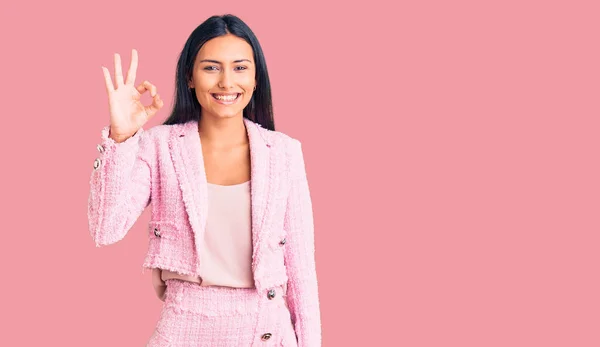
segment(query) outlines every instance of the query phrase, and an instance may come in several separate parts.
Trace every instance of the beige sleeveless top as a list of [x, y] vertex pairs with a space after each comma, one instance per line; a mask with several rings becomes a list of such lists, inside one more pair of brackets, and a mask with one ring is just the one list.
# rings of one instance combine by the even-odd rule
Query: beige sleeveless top
[[252, 271], [252, 257], [251, 210], [250, 181], [239, 184], [225, 186], [208, 183], [208, 213], [203, 245], [199, 251], [200, 255], [200, 278], [184, 275], [162, 269], [161, 279], [165, 281], [172, 278], [176, 278], [197, 283], [203, 286], [223, 286], [245, 288], [254, 288], [254, 283]]

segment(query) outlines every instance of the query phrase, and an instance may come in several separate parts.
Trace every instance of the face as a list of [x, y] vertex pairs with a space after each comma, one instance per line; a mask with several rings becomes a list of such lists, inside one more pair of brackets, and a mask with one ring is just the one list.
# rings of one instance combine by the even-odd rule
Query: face
[[244, 40], [236, 36], [230, 34], [209, 40], [203, 45], [198, 53], [194, 64], [192, 81], [189, 81], [189, 86], [195, 89], [195, 93], [202, 109], [202, 117], [230, 118], [243, 115], [243, 110], [248, 104], [252, 96], [256, 82], [255, 77], [256, 73], [252, 47]]

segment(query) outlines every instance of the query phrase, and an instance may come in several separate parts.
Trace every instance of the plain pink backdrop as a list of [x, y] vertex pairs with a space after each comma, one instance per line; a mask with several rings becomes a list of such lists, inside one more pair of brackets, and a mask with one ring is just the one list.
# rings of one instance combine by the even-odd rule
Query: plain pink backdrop
[[156, 84], [166, 105], [148, 126], [162, 123], [171, 107], [176, 59], [191, 31], [212, 14], [234, 13], [247, 22], [259, 38], [266, 56], [272, 84], [277, 129], [302, 140], [313, 199], [324, 346], [579, 346], [600, 346], [599, 230], [600, 190], [599, 142], [600, 74], [598, 3], [594, 1], [555, 1], [281, 2], [227, 1], [219, 5], [209, 2], [37, 1], [4, 3], [0, 12], [2, 128], [0, 143], [2, 207], [1, 248], [2, 265], [2, 346], [144, 346], [154, 328], [162, 305], [151, 287], [150, 272], [141, 273], [149, 211], [145, 212], [123, 241], [109, 247], [95, 248], [87, 227], [86, 211], [90, 177], [102, 126], [108, 123], [108, 108], [101, 66], [112, 68], [113, 53], [120, 52], [126, 72], [132, 47], [139, 51], [138, 83], [145, 78]]

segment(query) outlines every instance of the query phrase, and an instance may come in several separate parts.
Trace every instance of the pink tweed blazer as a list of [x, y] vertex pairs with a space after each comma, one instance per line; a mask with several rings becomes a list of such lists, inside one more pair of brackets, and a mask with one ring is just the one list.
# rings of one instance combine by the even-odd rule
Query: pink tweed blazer
[[[160, 268], [195, 276], [199, 274], [198, 251], [203, 240], [207, 215], [207, 185], [197, 120], [183, 124], [155, 126], [148, 130], [141, 129], [133, 136], [119, 144], [108, 137], [109, 125], [101, 130], [100, 156], [96, 159], [91, 177], [88, 204], [89, 231], [97, 247], [115, 243], [123, 239], [147, 206], [151, 204], [151, 220], [148, 226], [148, 248], [143, 265], [143, 269]], [[253, 249], [252, 262], [256, 290], [267, 293], [272, 286], [287, 285], [286, 298], [300, 347], [321, 346], [321, 323], [315, 260], [313, 211], [301, 145], [299, 141], [283, 133], [262, 128], [259, 124], [244, 118], [251, 154], [251, 216]]]

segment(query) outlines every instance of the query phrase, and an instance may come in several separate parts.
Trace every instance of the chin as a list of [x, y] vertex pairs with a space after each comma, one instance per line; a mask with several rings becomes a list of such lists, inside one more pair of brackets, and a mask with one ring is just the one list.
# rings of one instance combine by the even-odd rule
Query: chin
[[232, 112], [229, 112], [225, 113], [215, 113], [216, 117], [222, 119], [235, 118], [239, 113], [240, 112], [236, 113]]

